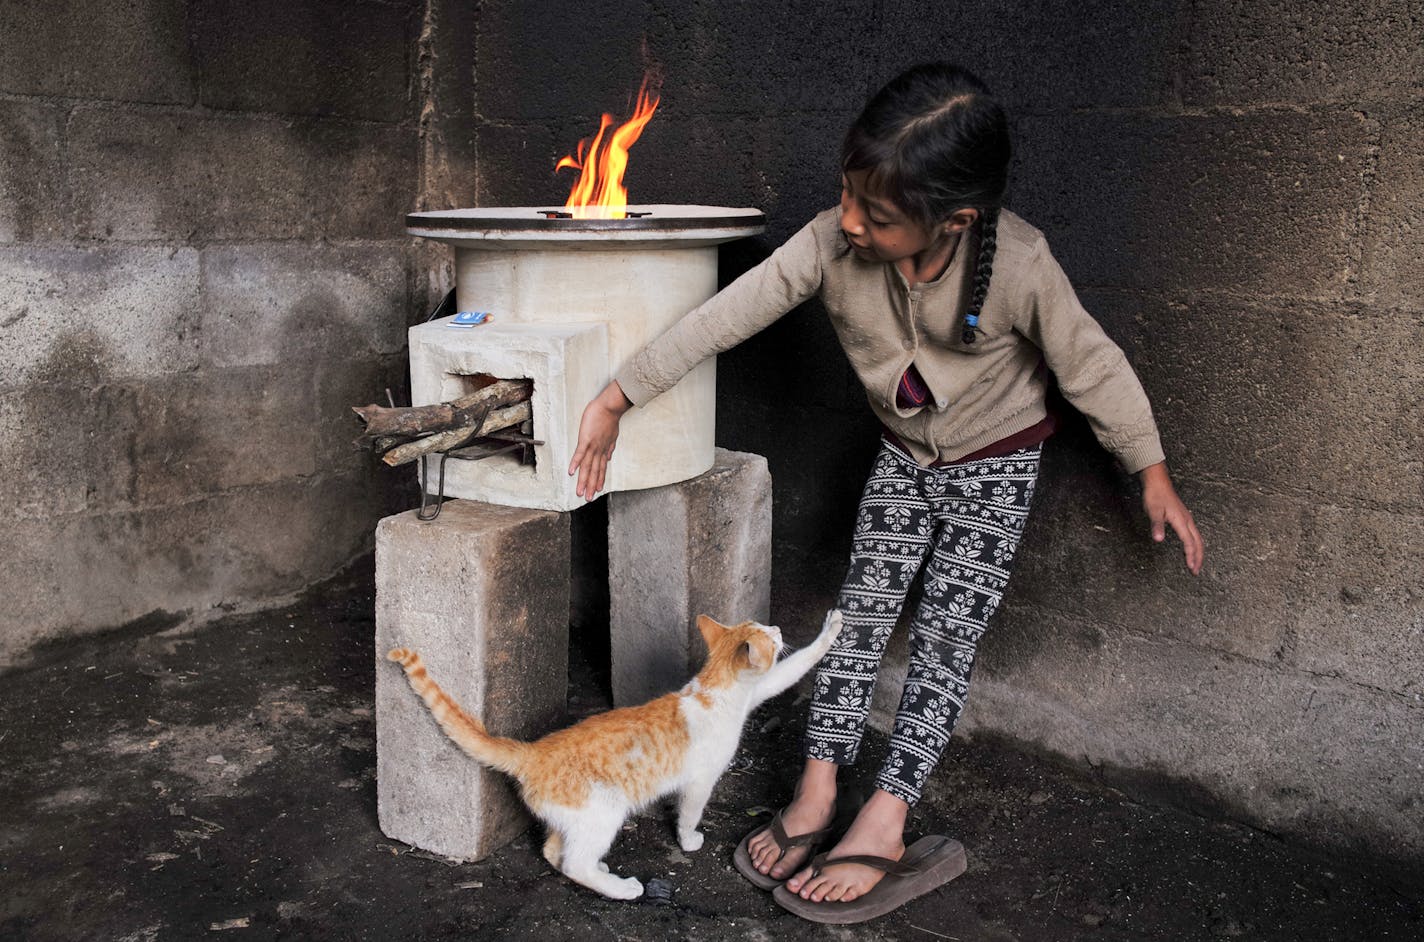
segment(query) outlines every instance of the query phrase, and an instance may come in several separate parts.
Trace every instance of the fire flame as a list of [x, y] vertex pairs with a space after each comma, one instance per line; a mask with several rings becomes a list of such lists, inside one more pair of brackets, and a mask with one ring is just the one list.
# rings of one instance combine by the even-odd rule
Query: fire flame
[[627, 191], [623, 184], [629, 149], [637, 140], [658, 106], [660, 98], [649, 90], [650, 76], [645, 75], [639, 90], [633, 115], [604, 139], [615, 120], [613, 114], [603, 113], [597, 134], [591, 140], [586, 138], [579, 142], [575, 155], [567, 155], [556, 163], [556, 171], [568, 167], [581, 171], [565, 205], [575, 218], [623, 218], [628, 201]]

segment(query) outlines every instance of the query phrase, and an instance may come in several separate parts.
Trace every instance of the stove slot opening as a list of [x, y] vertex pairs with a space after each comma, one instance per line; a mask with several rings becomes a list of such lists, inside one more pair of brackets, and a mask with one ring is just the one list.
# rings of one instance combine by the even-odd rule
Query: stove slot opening
[[491, 430], [489, 434], [474, 438], [449, 452], [451, 457], [469, 460], [490, 460], [502, 464], [523, 465], [533, 470], [537, 467], [535, 445], [543, 443], [537, 440], [532, 415], [533, 398], [538, 392], [531, 377], [514, 376], [502, 377], [487, 373], [462, 374], [446, 372], [441, 386], [447, 401], [468, 395], [502, 380], [522, 380], [530, 383], [529, 418], [517, 424]]

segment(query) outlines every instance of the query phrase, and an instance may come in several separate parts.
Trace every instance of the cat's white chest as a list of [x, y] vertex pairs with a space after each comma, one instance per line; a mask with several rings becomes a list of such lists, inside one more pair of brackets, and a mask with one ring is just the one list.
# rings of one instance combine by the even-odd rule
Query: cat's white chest
[[709, 706], [704, 706], [694, 698], [685, 698], [682, 703], [682, 711], [689, 733], [689, 745], [683, 772], [684, 779], [699, 778], [708, 775], [719, 775], [731, 761], [737, 748], [748, 711], [740, 704], [717, 699]]

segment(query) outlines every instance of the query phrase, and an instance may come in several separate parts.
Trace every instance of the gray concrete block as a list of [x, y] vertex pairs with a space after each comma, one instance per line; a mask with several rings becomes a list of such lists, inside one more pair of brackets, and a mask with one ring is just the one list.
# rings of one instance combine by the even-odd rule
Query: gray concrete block
[[76, 225], [81, 237], [114, 240], [177, 240], [181, 241], [290, 239], [322, 235], [333, 238], [403, 237], [403, 214], [411, 208], [418, 183], [416, 136], [399, 127], [313, 119], [278, 120], [253, 116], [139, 112], [122, 108], [87, 106], [76, 109], [69, 128]]
[[1038, 113], [1078, 109], [1152, 107], [1171, 99], [1180, 48], [1186, 37], [1190, 4], [1167, 0], [1128, 4], [1078, 2], [1005, 4], [1000, 0], [976, 0], [936, 5], [917, 0], [887, 0], [880, 13], [881, 27], [871, 40], [872, 90], [914, 62], [950, 59], [971, 68], [1014, 113]]
[[[302, 146], [297, 128], [290, 123], [257, 118], [174, 113], [134, 112], [126, 109], [86, 106], [75, 110], [70, 127], [70, 151], [75, 183], [74, 202], [78, 230], [82, 237], [109, 240], [179, 240], [296, 238], [314, 234], [314, 197], [319, 199], [323, 191], [307, 189], [314, 155]], [[323, 167], [323, 171], [334, 176], [335, 167]]]
[[[128, 500], [131, 480], [126, 431], [134, 418], [129, 390], [112, 384], [94, 387], [39, 384], [0, 395], [0, 507], [6, 507], [8, 518], [43, 519], [110, 505]], [[54, 434], [57, 426], [65, 428], [65, 434]]]
[[191, 102], [193, 98], [192, 68], [188, 54], [188, 4], [182, 0], [145, 0], [133, 3], [94, 3], [89, 0], [55, 0], [43, 3], [7, 3], [0, 7], [0, 91], [23, 94], [154, 102]]
[[1165, 117], [1108, 113], [1026, 118], [1015, 124], [1016, 156], [1008, 205], [1046, 233], [1054, 253], [1075, 283], [1198, 292], [1203, 290], [1323, 298], [1344, 298], [1358, 274], [1359, 209], [1376, 123], [1353, 114], [1258, 112], [1253, 114]]
[[569, 515], [465, 501], [447, 502], [437, 520], [423, 524], [410, 512], [383, 519], [376, 530], [376, 606], [378, 807], [381, 830], [390, 837], [448, 857], [477, 861], [525, 830], [529, 819], [508, 778], [478, 765], [446, 738], [397, 666], [385, 660], [387, 650], [400, 646], [418, 651], [432, 675], [451, 696], [495, 734], [528, 740], [562, 724], [566, 705], [570, 538]]
[[866, 91], [867, 70], [877, 51], [867, 46], [867, 20], [879, 17], [854, 0], [794, 0], [769, 6], [752, 0], [654, 0], [651, 15], [644, 20], [647, 46], [667, 67], [666, 97], [670, 107], [686, 108], [686, 113], [760, 114], [826, 110], [848, 102], [858, 108]]
[[197, 363], [198, 253], [194, 250], [167, 248], [0, 248], [0, 388], [47, 382], [72, 387], [91, 386], [116, 377], [159, 375], [193, 368]]
[[1403, 696], [1417, 703], [1424, 701], [1424, 546], [1418, 536], [1424, 529], [1424, 515], [1325, 505], [1311, 508], [1297, 563], [1298, 575], [1285, 599], [1296, 620], [1296, 633], [1285, 660], [1311, 673], [1336, 675], [1358, 684]]
[[1153, 401], [1170, 464], [1179, 474], [1215, 476], [1227, 468], [1233, 479], [1261, 485], [1286, 494], [1314, 495], [1334, 501], [1370, 501], [1418, 512], [1424, 499], [1424, 430], [1417, 418], [1418, 404], [1424, 397], [1424, 369], [1415, 353], [1424, 343], [1424, 317], [1414, 313], [1377, 311], [1355, 304], [1279, 300], [1266, 304], [1219, 297], [1168, 304], [1134, 295], [1085, 294], [1094, 310], [1107, 312], [1113, 335], [1122, 340]]
[[126, 419], [100, 434], [124, 439], [132, 503], [147, 506], [312, 475], [318, 471], [314, 448], [315, 406], [314, 377], [309, 370], [281, 366], [206, 370], [128, 386]]
[[407, 128], [332, 121], [323, 121], [303, 129], [301, 146], [309, 151], [312, 162], [306, 182], [307, 194], [315, 194], [314, 217], [320, 232], [333, 239], [405, 239], [405, 216], [415, 204], [420, 181], [418, 161], [420, 152], [418, 137]]
[[58, 107], [24, 101], [0, 101], [0, 242], [23, 242], [63, 238], [69, 234], [68, 194], [64, 176], [60, 145], [63, 113]]
[[405, 119], [411, 107], [408, 87], [418, 29], [417, 4], [383, 4], [364, 2], [333, 4], [292, 3], [288, 0], [212, 0], [199, 5], [194, 13], [197, 56], [201, 65], [200, 100], [208, 107], [314, 115], [343, 115], [393, 123]]
[[499, 121], [578, 113], [590, 117], [593, 124], [583, 136], [591, 136], [597, 129], [600, 111], [622, 112], [641, 79], [639, 47], [647, 11], [640, 0], [617, 0], [596, 6], [571, 5], [560, 8], [557, 15], [531, 15], [531, 8], [515, 2], [483, 5], [478, 22], [475, 82], [478, 89], [478, 111], [483, 118]]
[[206, 247], [202, 255], [202, 328], [199, 342], [203, 363], [226, 367], [282, 363], [311, 363], [329, 359], [379, 359], [405, 350], [407, 323], [419, 313], [409, 307], [406, 246], [391, 242], [366, 245], [245, 244]]
[[1424, 310], [1424, 241], [1419, 236], [1424, 230], [1424, 156], [1418, 143], [1424, 135], [1424, 106], [1390, 113], [1383, 116], [1377, 169], [1369, 203], [1369, 216], [1364, 254], [1362, 286], [1368, 296], [1384, 304], [1415, 311]]
[[617, 705], [635, 704], [683, 685], [702, 663], [706, 651], [694, 621], [702, 613], [724, 623], [768, 620], [771, 550], [771, 480], [764, 457], [718, 449], [712, 470], [680, 484], [609, 494], [609, 580], [613, 697]]
[[[484, 124], [475, 131], [479, 160], [479, 182], [477, 205], [497, 205], [560, 206], [566, 199], [574, 181], [569, 170], [555, 174], [554, 167], [559, 158], [570, 151], [579, 138], [579, 132], [572, 127], [562, 135], [546, 125], [521, 124]], [[635, 204], [642, 199], [634, 194], [630, 197]]]
[[372, 528], [385, 509], [386, 494], [370, 474], [315, 477], [237, 489], [195, 501], [176, 494], [172, 503], [128, 510], [9, 521], [7, 552], [0, 554], [0, 589], [7, 601], [0, 615], [0, 665], [12, 663], [35, 641], [101, 631], [158, 611], [200, 618], [292, 593], [330, 575], [369, 548]]
[[1126, 486], [1100, 468], [1076, 469], [1080, 457], [1053, 443], [1007, 597], [1027, 606], [1060, 609], [1106, 629], [1117, 627], [1146, 635], [1165, 635], [1232, 654], [1267, 660], [1278, 657], [1295, 620], [1296, 606], [1284, 603], [1297, 576], [1307, 502], [1255, 494], [1245, 502], [1238, 486], [1197, 482], [1178, 473], [1177, 485], [1207, 543], [1207, 563], [1199, 577], [1185, 568], [1181, 545], [1173, 534], [1163, 544], [1152, 542], [1138, 487]]
[[[1106, 779], [1189, 803], [1202, 789], [1214, 798], [1213, 814], [1226, 813], [1259, 826], [1360, 853], [1378, 853], [1413, 859], [1424, 853], [1424, 819], [1417, 814], [1419, 768], [1424, 765], [1424, 743], [1418, 734], [1424, 711], [1417, 700], [1177, 643], [1115, 633], [1097, 645], [1093, 625], [1041, 611], [1035, 612], [1049, 638], [1038, 657], [1007, 670], [980, 670], [960, 727], [967, 732], [993, 731], [1093, 766]], [[1084, 633], [1084, 645], [1059, 641], [1064, 632]], [[995, 659], [986, 653], [979, 666], [988, 669]]]
[[1372, 0], [1353, 9], [1348, 17], [1331, 0], [1296, 0], [1261, 3], [1248, 0], [1209, 0], [1193, 4], [1192, 27], [1183, 68], [1182, 97], [1188, 105], [1230, 105], [1339, 102], [1352, 107], [1359, 103], [1418, 96], [1418, 77], [1424, 70], [1424, 26], [1420, 22], [1418, 5], [1412, 0]]

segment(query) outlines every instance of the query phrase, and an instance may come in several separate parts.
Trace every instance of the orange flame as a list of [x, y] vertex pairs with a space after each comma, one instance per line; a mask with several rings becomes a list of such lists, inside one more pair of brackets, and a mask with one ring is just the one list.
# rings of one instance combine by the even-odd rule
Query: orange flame
[[604, 136], [615, 120], [613, 114], [603, 113], [598, 131], [591, 141], [584, 139], [579, 142], [575, 155], [564, 156], [556, 165], [556, 171], [568, 167], [582, 171], [572, 189], [565, 207], [577, 218], [623, 218], [628, 201], [627, 191], [623, 184], [623, 177], [628, 161], [628, 150], [637, 140], [658, 106], [660, 98], [649, 90], [649, 76], [645, 75], [639, 90], [634, 115], [613, 131], [605, 145]]

